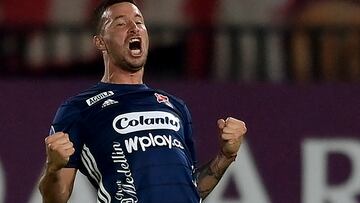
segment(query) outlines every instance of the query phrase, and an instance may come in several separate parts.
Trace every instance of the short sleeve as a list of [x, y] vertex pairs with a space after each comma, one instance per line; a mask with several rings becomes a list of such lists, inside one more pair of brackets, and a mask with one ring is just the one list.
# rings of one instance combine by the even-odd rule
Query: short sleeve
[[50, 134], [57, 132], [61, 132], [68, 133], [70, 139], [74, 146], [75, 150], [74, 154], [70, 158], [69, 163], [65, 166], [68, 168], [79, 168], [81, 163], [81, 155], [83, 143], [81, 136], [82, 129], [81, 128], [81, 115], [79, 109], [72, 105], [68, 104], [63, 104], [57, 111], [55, 116], [50, 130]]
[[189, 151], [191, 158], [193, 166], [196, 167], [197, 161], [196, 157], [195, 144], [193, 134], [192, 120], [191, 115], [186, 105], [184, 103], [184, 108], [183, 110], [185, 119], [184, 124], [184, 129], [185, 143]]

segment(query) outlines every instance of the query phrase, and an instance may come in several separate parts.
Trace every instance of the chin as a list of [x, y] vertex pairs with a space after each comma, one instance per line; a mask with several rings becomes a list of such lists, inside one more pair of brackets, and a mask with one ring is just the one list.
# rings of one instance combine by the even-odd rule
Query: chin
[[144, 66], [146, 64], [142, 63], [138, 63], [136, 64], [132, 63], [128, 63], [126, 67], [125, 65], [126, 70], [133, 73], [140, 71]]
[[132, 73], [135, 73], [141, 70], [142, 70], [143, 66], [139, 67], [135, 67], [129, 68], [129, 70], [128, 71]]
[[146, 57], [142, 56], [142, 57], [135, 58], [129, 57], [123, 58], [123, 59], [118, 61], [117, 66], [126, 71], [128, 71], [134, 73], [142, 69], [145, 65], [146, 61]]
[[133, 60], [135, 59], [129, 60], [127, 61], [127, 65], [133, 69], [141, 69], [143, 66], [144, 68], [144, 66], [146, 62], [146, 58], [139, 58], [137, 59]]

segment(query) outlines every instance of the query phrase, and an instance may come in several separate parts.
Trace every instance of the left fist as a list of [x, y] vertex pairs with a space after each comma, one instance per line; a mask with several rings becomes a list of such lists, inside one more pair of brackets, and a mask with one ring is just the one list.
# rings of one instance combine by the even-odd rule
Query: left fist
[[217, 120], [218, 127], [220, 131], [220, 141], [222, 153], [227, 157], [229, 158], [234, 157], [236, 156], [242, 142], [244, 136], [247, 130], [244, 122], [240, 120], [230, 117], [229, 116], [226, 120], [222, 119]]

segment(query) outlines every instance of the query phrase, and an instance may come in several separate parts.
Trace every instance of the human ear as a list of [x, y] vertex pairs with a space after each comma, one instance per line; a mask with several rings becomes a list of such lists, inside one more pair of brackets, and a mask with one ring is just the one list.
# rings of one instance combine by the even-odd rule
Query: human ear
[[93, 37], [93, 42], [97, 49], [103, 52], [104, 51], [106, 51], [106, 46], [104, 41], [102, 37], [98, 35], [97, 35]]

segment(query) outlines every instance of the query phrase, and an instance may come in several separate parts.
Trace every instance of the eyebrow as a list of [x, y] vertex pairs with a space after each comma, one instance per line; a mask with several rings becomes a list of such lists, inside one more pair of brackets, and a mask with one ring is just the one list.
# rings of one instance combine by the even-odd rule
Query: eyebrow
[[117, 20], [118, 19], [126, 17], [123, 15], [118, 15], [120, 16], [116, 16], [113, 21]]
[[[118, 15], [120, 16], [116, 16], [113, 21], [117, 21], [115, 20], [126, 17], [125, 15]], [[143, 19], [143, 18], [140, 14], [136, 14], [135, 17], [139, 17], [139, 18]]]
[[[111, 24], [115, 22], [116, 20], [126, 17], [125, 15], [119, 15], [115, 17], [112, 21], [113, 22], [109, 21], [109, 17], [104, 23], [104, 27], [105, 26], [110, 23]], [[141, 18], [141, 20], [143, 20], [143, 16], [137, 13], [136, 15], [135, 13], [135, 18]]]

